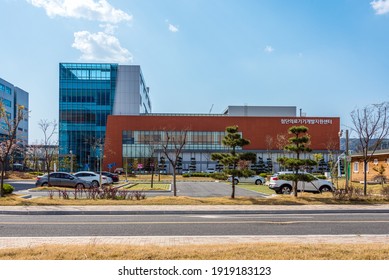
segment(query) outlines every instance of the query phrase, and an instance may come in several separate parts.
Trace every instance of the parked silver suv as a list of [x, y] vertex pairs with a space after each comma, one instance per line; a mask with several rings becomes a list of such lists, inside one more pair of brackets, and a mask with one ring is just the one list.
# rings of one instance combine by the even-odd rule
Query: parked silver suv
[[[310, 182], [299, 181], [297, 187], [297, 191], [313, 192], [317, 193], [326, 192], [331, 192], [335, 190], [335, 188], [330, 181], [326, 180], [319, 179], [312, 175], [316, 179]], [[279, 175], [286, 174], [293, 174], [293, 171], [283, 171], [274, 174], [270, 179], [269, 188], [273, 190], [278, 194], [287, 194], [291, 193], [292, 189], [293, 181], [282, 180], [278, 178]], [[305, 174], [309, 174], [304, 172], [303, 172]]]
[[[63, 187], [69, 187], [82, 188], [86, 187], [88, 188], [90, 187], [90, 183], [86, 181], [76, 177], [71, 174], [64, 172], [53, 172], [51, 173], [50, 174], [50, 185], [54, 186]], [[36, 187], [45, 186], [49, 185], [48, 184], [48, 178], [47, 174], [46, 174], [42, 176], [38, 176], [36, 183], [35, 182]]]

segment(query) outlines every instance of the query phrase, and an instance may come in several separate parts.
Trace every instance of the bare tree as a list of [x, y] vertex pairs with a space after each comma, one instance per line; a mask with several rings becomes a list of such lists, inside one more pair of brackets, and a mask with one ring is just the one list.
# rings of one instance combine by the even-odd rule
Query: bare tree
[[176, 169], [179, 157], [186, 143], [187, 137], [187, 130], [177, 131], [172, 131], [170, 132], [165, 130], [165, 134], [163, 139], [161, 141], [162, 151], [170, 163], [173, 169], [173, 188], [174, 196], [177, 196], [176, 179]]
[[382, 103], [378, 104], [369, 105], [361, 109], [356, 109], [351, 112], [351, 116], [353, 125], [352, 129], [358, 136], [360, 144], [364, 166], [364, 195], [367, 196], [367, 173], [368, 163], [375, 152], [380, 146], [383, 140], [387, 136], [389, 132], [388, 115], [388, 103]]
[[[96, 172], [103, 168], [99, 166], [102, 164], [101, 163], [102, 149], [103, 151], [104, 143], [104, 139], [100, 137], [90, 137], [84, 140], [90, 146], [92, 153], [94, 161], [93, 168]], [[88, 164], [89, 166], [89, 161]], [[99, 155], [98, 153], [99, 151]]]
[[148, 163], [151, 170], [151, 188], [153, 188], [154, 182], [154, 173], [156, 169], [157, 161], [155, 156], [159, 146], [160, 146], [160, 141], [157, 141], [153, 139], [154, 140], [151, 140], [148, 146], [148, 153], [147, 157], [148, 159]]
[[266, 135], [265, 139], [266, 147], [268, 155], [268, 158], [272, 157], [271, 156], [271, 152], [270, 152], [273, 148], [273, 142], [274, 144], [273, 137], [269, 135]]
[[331, 181], [333, 185], [334, 183], [334, 179], [336, 172], [336, 154], [340, 153], [339, 152], [339, 146], [337, 142], [333, 139], [331, 137], [326, 144], [326, 148], [328, 152], [329, 157], [328, 159], [328, 163], [331, 176]]
[[38, 164], [40, 157], [40, 145], [39, 147], [37, 143], [34, 144], [27, 147], [26, 156], [26, 160], [29, 164], [29, 167], [36, 171], [38, 170]]
[[6, 124], [2, 129], [5, 135], [1, 137], [0, 142], [0, 156], [1, 174], [0, 193], [0, 197], [4, 197], [4, 187], [3, 189], [5, 171], [7, 162], [10, 156], [14, 152], [20, 147], [17, 143], [17, 129], [21, 120], [23, 120], [25, 116], [24, 106], [17, 106], [17, 110], [15, 115], [13, 119], [10, 118], [8, 113], [5, 109], [2, 103], [0, 103], [0, 119]]
[[51, 122], [47, 120], [40, 120], [39, 124], [38, 124], [43, 133], [42, 145], [42, 149], [44, 154], [44, 158], [45, 166], [48, 178], [48, 186], [51, 186], [50, 181], [50, 169], [52, 162], [53, 162], [56, 155], [55, 153], [56, 149], [52, 147], [55, 145], [55, 141], [53, 138], [54, 136], [57, 132], [57, 122], [54, 120]]

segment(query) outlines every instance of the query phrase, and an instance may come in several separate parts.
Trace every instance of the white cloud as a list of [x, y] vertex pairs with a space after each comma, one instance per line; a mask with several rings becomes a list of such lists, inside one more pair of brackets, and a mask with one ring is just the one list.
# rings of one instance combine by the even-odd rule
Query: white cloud
[[99, 27], [104, 29], [104, 32], [108, 34], [112, 34], [112, 36], [115, 32], [115, 29], [119, 26], [115, 25], [113, 25], [108, 23], [106, 24], [100, 24]]
[[171, 24], [170, 23], [168, 28], [170, 29], [168, 30], [174, 33], [179, 31], [178, 27]]
[[273, 47], [268, 45], [268, 46], [265, 47], [264, 51], [268, 53], [270, 53], [274, 52], [274, 48]]
[[113, 35], [102, 32], [95, 33], [91, 33], [88, 31], [80, 31], [74, 33], [74, 42], [72, 45], [72, 47], [82, 52], [81, 60], [100, 62], [108, 62], [127, 63], [132, 62], [133, 57], [131, 53], [126, 49], [121, 46], [119, 40]]
[[376, 14], [380, 14], [378, 15], [389, 13], [389, 1], [385, 0], [375, 0], [371, 2], [370, 3], [372, 7], [376, 12]]
[[97, 1], [93, 0], [26, 0], [31, 4], [37, 7], [44, 9], [49, 17], [53, 17], [58, 16], [72, 18], [81, 18], [91, 20], [95, 20], [103, 22], [116, 23], [124, 21], [132, 21], [132, 16], [121, 10], [113, 7], [105, 0], [101, 0]]

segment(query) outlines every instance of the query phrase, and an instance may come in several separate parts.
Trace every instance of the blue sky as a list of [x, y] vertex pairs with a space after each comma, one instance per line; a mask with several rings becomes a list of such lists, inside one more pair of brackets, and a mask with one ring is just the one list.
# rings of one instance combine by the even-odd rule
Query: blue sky
[[229, 105], [296, 106], [309, 116], [341, 117], [342, 129], [351, 124], [349, 115], [353, 109], [389, 100], [389, 0], [225, 0], [0, 0], [1, 25], [0, 77], [30, 92], [30, 144], [43, 138], [37, 124], [42, 119], [58, 119], [58, 62], [112, 62], [141, 65], [146, 82], [150, 89], [153, 112], [160, 113], [180, 112], [185, 113], [208, 113], [212, 106], [212, 113], [220, 113]]

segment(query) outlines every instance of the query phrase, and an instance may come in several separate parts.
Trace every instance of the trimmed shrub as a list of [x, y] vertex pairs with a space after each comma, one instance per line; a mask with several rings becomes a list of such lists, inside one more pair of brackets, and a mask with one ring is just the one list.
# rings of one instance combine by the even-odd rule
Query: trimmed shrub
[[264, 177], [262, 178], [267, 178], [267, 173], [260, 173], [259, 176]]
[[194, 173], [184, 174], [185, 175], [190, 175], [187, 177], [209, 177], [210, 175], [209, 173], [193, 172]]
[[227, 180], [228, 176], [224, 173], [214, 173], [209, 176], [217, 180]]
[[29, 172], [29, 174], [37, 176], [41, 176], [45, 174], [42, 172]]
[[323, 179], [323, 180], [327, 179], [325, 175], [317, 175], [316, 177], [319, 179]]
[[14, 187], [12, 185], [8, 184], [3, 184], [4, 195], [5, 194], [10, 194], [14, 191]]

